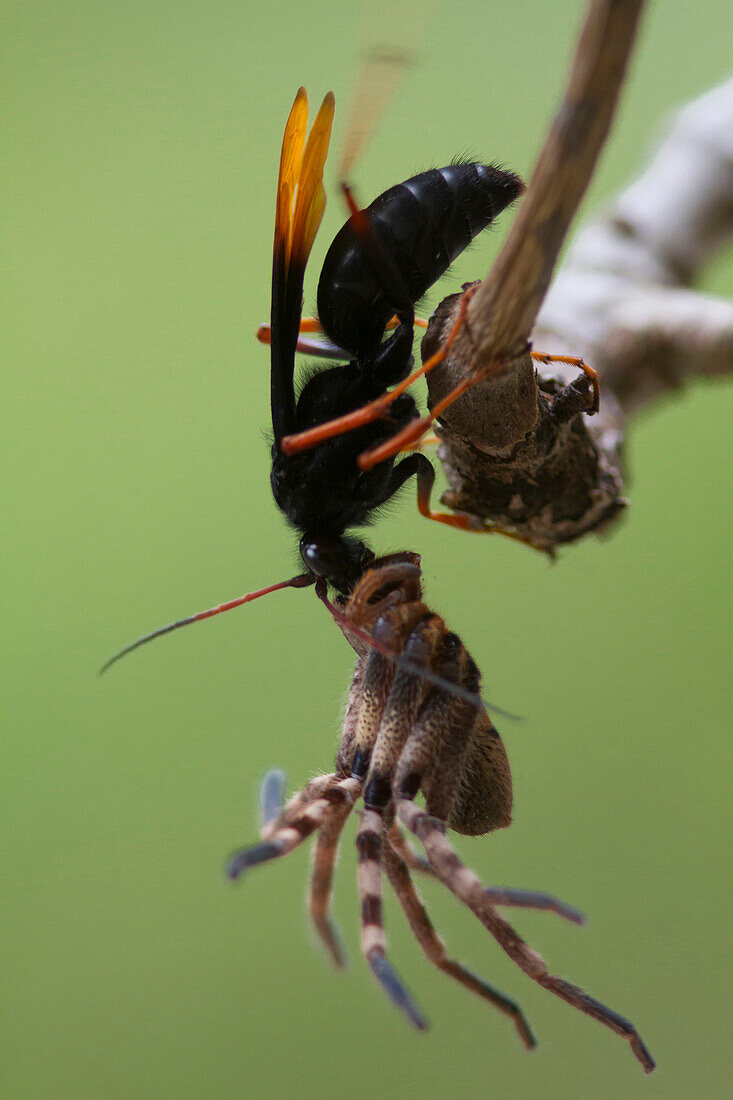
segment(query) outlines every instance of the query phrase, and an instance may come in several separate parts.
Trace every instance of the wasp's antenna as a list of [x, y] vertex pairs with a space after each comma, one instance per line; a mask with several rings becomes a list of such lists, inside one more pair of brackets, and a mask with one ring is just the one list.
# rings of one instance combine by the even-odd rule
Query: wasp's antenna
[[[353, 91], [338, 178], [348, 179], [366, 144], [377, 128], [377, 124], [408, 69], [416, 66], [420, 52], [421, 42], [429, 23], [437, 8], [436, 0], [406, 0], [398, 5], [386, 0], [368, 0], [362, 6], [362, 24], [359, 39], [363, 44], [358, 71], [353, 83]], [[409, 49], [395, 47], [394, 43], [409, 43]]]
[[320, 577], [316, 582], [316, 593], [337, 623], [349, 633], [398, 665], [476, 708], [483, 707], [509, 720], [522, 721], [521, 717], [488, 703], [479, 695], [471, 692], [459, 685], [442, 677], [428, 669], [414, 663], [392, 650], [385, 644], [376, 639], [355, 624], [328, 599], [325, 581]]
[[240, 606], [275, 591], [286, 588], [302, 588], [314, 583], [314, 574], [307, 573], [269, 586], [171, 623], [152, 632], [140, 638], [123, 648], [104, 663], [99, 670], [100, 676], [114, 664], [129, 653], [154, 639], [190, 624], [207, 619]]
[[348, 178], [367, 141], [376, 128], [377, 123], [389, 100], [401, 81], [405, 71], [414, 64], [414, 53], [379, 44], [375, 44], [364, 53], [354, 88], [349, 120], [346, 130], [347, 134], [339, 167], [339, 179]]

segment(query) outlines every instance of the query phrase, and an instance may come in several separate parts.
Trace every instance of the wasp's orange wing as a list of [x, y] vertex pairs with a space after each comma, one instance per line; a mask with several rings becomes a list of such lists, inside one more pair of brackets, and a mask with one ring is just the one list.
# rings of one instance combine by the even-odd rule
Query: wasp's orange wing
[[286, 268], [289, 260], [292, 227], [292, 219], [295, 192], [300, 175], [307, 130], [308, 112], [308, 100], [305, 88], [301, 87], [297, 93], [286, 124], [281, 152], [276, 201], [275, 238], [275, 253], [281, 257]]
[[295, 428], [295, 400], [293, 386], [294, 359], [302, 308], [303, 283], [306, 264], [325, 208], [326, 199], [323, 184], [323, 171], [329, 144], [335, 104], [333, 93], [328, 93], [324, 99], [306, 141], [308, 101], [305, 89], [301, 88], [297, 93], [286, 127], [281, 154], [277, 193], [273, 261], [271, 317], [271, 397], [273, 429], [276, 441]]
[[323, 183], [323, 172], [329, 145], [335, 105], [334, 94], [329, 92], [324, 99], [311, 129], [304, 152], [296, 199], [291, 246], [291, 262], [305, 265], [325, 209], [326, 199]]

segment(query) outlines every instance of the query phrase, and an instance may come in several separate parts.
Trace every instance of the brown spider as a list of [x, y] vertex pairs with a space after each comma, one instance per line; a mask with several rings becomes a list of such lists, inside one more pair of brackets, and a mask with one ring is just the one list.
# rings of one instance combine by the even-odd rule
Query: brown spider
[[[564, 979], [549, 974], [543, 961], [496, 911], [509, 906], [551, 911], [572, 922], [584, 923], [581, 913], [549, 895], [525, 890], [487, 887], [461, 862], [445, 837], [448, 826], [465, 835], [478, 835], [509, 825], [512, 796], [511, 774], [503, 743], [478, 696], [480, 679], [477, 667], [460, 640], [423, 601], [418, 554], [404, 553], [376, 560], [353, 589], [332, 611], [357, 655], [335, 772], [313, 779], [282, 808], [282, 773], [270, 772], [262, 784], [262, 843], [234, 853], [227, 870], [232, 881], [253, 865], [285, 855], [317, 832], [308, 906], [316, 930], [336, 965], [344, 964], [339, 938], [329, 914], [331, 886], [340, 834], [359, 797], [365, 802], [356, 838], [363, 954], [382, 987], [418, 1029], [426, 1029], [426, 1021], [388, 960], [382, 914], [382, 870], [386, 873], [416, 938], [430, 961], [511, 1018], [525, 1047], [533, 1048], [537, 1042], [518, 1004], [449, 957], [412, 883], [411, 869], [434, 875], [473, 912], [514, 962], [534, 981], [626, 1039], [647, 1073], [656, 1065], [633, 1024]], [[403, 835], [402, 825], [420, 840], [427, 858], [419, 857]], [[425, 797], [425, 811], [414, 800], [420, 790]], [[387, 646], [402, 663], [385, 656]]]

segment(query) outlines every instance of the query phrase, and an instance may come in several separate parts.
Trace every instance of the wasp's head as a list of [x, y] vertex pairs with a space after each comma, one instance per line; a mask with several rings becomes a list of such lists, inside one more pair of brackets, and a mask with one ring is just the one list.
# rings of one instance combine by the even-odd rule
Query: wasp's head
[[299, 546], [302, 559], [309, 572], [323, 578], [339, 592], [348, 595], [374, 557], [373, 552], [360, 540], [346, 536], [318, 535], [306, 531], [301, 540]]

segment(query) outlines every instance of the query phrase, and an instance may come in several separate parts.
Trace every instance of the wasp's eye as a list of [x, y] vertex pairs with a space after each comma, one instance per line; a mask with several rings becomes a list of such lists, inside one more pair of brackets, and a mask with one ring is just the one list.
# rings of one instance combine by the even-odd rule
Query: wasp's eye
[[308, 533], [300, 541], [300, 551], [302, 560], [311, 573], [328, 580], [338, 591], [349, 592], [374, 555], [361, 541], [347, 537], [337, 538], [326, 535], [315, 535]]
[[338, 545], [321, 542], [307, 542], [303, 540], [300, 545], [300, 550], [303, 561], [309, 570], [319, 576], [328, 578], [340, 569], [343, 563], [343, 553]]

